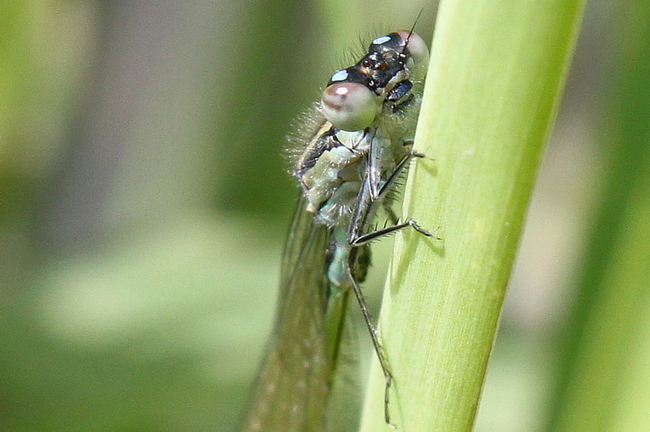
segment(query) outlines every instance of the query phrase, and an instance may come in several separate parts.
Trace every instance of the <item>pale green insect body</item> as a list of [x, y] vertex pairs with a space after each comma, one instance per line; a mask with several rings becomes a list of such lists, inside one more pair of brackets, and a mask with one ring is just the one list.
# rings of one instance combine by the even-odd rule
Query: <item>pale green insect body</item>
[[[354, 65], [333, 74], [318, 106], [308, 113], [303, 132], [290, 139], [302, 147], [300, 155], [295, 159], [293, 173], [301, 186], [301, 194], [290, 229], [282, 265], [280, 301], [274, 329], [252, 398], [252, 406], [247, 416], [243, 431], [290, 432], [313, 432], [355, 430], [359, 397], [350, 397], [351, 402], [337, 403], [342, 393], [350, 393], [350, 387], [345, 384], [343, 358], [349, 354], [342, 347], [346, 330], [344, 324], [350, 290], [355, 293], [365, 317], [387, 380], [387, 396], [392, 377], [358, 286], [365, 278], [370, 261], [369, 241], [409, 226], [426, 235], [430, 235], [411, 220], [399, 224], [386, 199], [396, 180], [414, 155], [410, 148], [421, 97], [421, 88], [428, 60], [428, 50], [423, 40], [413, 32], [402, 30], [374, 39], [364, 56]], [[369, 230], [369, 224], [379, 210], [384, 210], [393, 224], [378, 231]], [[346, 412], [330, 413], [335, 405]]]

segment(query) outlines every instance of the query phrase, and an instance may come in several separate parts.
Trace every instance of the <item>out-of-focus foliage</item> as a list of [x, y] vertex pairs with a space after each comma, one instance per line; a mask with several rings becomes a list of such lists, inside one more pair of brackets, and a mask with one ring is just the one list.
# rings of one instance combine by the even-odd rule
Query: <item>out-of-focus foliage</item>
[[[18, 431], [108, 431], [127, 430], [176, 431], [235, 430], [272, 320], [282, 245], [297, 192], [283, 157], [286, 133], [294, 116], [318, 99], [319, 89], [339, 64], [346, 43], [357, 47], [359, 34], [371, 36], [377, 23], [364, 23], [363, 14], [384, 10], [387, 25], [409, 28], [421, 5], [414, 1], [396, 5], [349, 1], [345, 25], [335, 17], [346, 9], [327, 2], [280, 1], [226, 2], [105, 2], [10, 0], [0, 3], [0, 344], [0, 429]], [[430, 39], [433, 17], [421, 22]]]
[[602, 96], [602, 104], [598, 113], [601, 123], [597, 129], [600, 144], [605, 146], [603, 192], [590, 240], [572, 318], [563, 335], [566, 356], [552, 423], [552, 431], [601, 430], [628, 432], [647, 430], [650, 419], [650, 348], [648, 336], [650, 331], [650, 256], [648, 249], [650, 238], [650, 81], [650, 6], [644, 2], [626, 1], [611, 10], [612, 29], [608, 34], [606, 46], [607, 62], [605, 69], [609, 84]]

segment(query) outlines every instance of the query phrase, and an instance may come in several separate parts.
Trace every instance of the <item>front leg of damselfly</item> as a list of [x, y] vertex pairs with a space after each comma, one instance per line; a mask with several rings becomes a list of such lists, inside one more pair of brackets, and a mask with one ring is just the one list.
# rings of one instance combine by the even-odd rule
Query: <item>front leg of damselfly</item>
[[382, 197], [389, 190], [394, 186], [395, 182], [404, 171], [404, 170], [412, 160], [414, 158], [423, 158], [427, 157], [424, 154], [411, 150], [402, 157], [398, 162], [395, 168], [385, 181], [381, 184], [379, 189], [372, 194], [373, 200], [376, 200]]
[[385, 192], [393, 187], [395, 181], [404, 171], [413, 157], [424, 158], [424, 154], [411, 150], [413, 145], [413, 140], [409, 139], [403, 142], [404, 147], [409, 149], [397, 163], [391, 174], [384, 181], [382, 178], [382, 166], [385, 156], [384, 154], [390, 146], [382, 145], [382, 138], [378, 129], [372, 139], [370, 151], [368, 157], [368, 166], [367, 175], [371, 198], [373, 201], [379, 199]]

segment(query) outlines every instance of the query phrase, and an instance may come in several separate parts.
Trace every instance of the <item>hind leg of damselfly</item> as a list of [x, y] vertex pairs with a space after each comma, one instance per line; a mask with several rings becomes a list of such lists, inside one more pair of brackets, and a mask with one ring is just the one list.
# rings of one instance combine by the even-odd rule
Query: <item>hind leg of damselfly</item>
[[393, 380], [391, 369], [379, 339], [378, 332], [369, 313], [362, 291], [358, 282], [355, 278], [352, 270], [356, 263], [356, 251], [361, 247], [373, 241], [392, 234], [403, 229], [410, 227], [429, 238], [433, 233], [423, 229], [413, 219], [408, 219], [402, 223], [398, 223], [398, 218], [391, 210], [388, 214], [394, 225], [362, 234], [361, 229], [368, 217], [374, 210], [374, 206], [383, 199], [413, 157], [425, 157], [419, 153], [409, 152], [399, 161], [396, 167], [379, 188], [376, 196], [371, 192], [372, 188], [369, 183], [369, 177], [365, 178], [352, 219], [349, 231], [349, 241], [352, 248], [347, 266], [348, 276], [371, 336], [372, 342], [385, 378], [384, 410], [386, 423], [392, 427], [396, 426], [391, 422], [389, 406], [390, 398], [390, 391]]

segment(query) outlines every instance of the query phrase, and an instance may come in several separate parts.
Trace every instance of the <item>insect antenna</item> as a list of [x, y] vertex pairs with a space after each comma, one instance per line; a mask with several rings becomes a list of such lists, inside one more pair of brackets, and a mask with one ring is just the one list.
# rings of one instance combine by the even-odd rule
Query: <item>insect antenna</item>
[[402, 50], [402, 55], [409, 42], [410, 38], [414, 31], [414, 29], [418, 22], [424, 10], [424, 7], [422, 7], [419, 12], [412, 26], [409, 31], [409, 35], [406, 40], [404, 46]]

